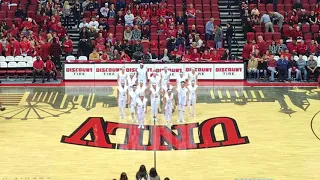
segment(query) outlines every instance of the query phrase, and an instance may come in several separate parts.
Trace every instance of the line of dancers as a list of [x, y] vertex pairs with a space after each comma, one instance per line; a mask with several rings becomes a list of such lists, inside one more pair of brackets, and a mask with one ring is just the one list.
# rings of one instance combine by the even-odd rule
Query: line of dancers
[[117, 100], [120, 114], [120, 119], [126, 119], [126, 105], [130, 110], [131, 118], [131, 122], [137, 121], [139, 126], [137, 127], [144, 129], [144, 124], [147, 111], [147, 102], [150, 101], [151, 107], [151, 116], [154, 122], [157, 122], [158, 113], [163, 113], [165, 118], [165, 124], [171, 126], [172, 126], [172, 119], [173, 113], [177, 108], [178, 114], [178, 122], [184, 122], [185, 110], [188, 105], [189, 117], [196, 116], [197, 86], [198, 75], [194, 67], [189, 73], [185, 74], [181, 71], [176, 79], [176, 87], [173, 86], [170, 81], [171, 73], [166, 66], [159, 74], [155, 70], [148, 76], [147, 70], [142, 62], [136, 73], [131, 73], [127, 75], [125, 67], [122, 68], [118, 74]]

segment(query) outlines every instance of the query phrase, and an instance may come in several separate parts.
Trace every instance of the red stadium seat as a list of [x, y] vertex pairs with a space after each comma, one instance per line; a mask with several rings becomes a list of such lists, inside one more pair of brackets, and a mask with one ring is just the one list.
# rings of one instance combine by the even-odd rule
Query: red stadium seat
[[207, 5], [204, 5], [203, 8], [204, 13], [206, 11], [207, 11], [211, 12], [211, 7]]
[[123, 33], [120, 33], [116, 32], [115, 36], [116, 40], [118, 40], [122, 42], [123, 40]]
[[319, 25], [315, 24], [311, 25], [311, 32], [314, 33], [318, 33], [319, 31]]
[[208, 48], [212, 48], [215, 47], [215, 44], [213, 40], [208, 40], [207, 42], [207, 46]]
[[273, 25], [273, 28], [275, 32], [280, 32], [280, 29], [278, 25]]
[[257, 32], [262, 32], [262, 26], [260, 25], [254, 25], [254, 30]]
[[188, 25], [192, 25], [195, 24], [195, 19], [191, 18], [187, 18], [189, 19], [187, 21]]
[[201, 18], [202, 19], [196, 19], [196, 24], [199, 29], [199, 26], [201, 26], [205, 25], [206, 21], [205, 20]]
[[6, 17], [6, 11], [0, 11], [0, 19], [5, 19]]
[[7, 18], [14, 18], [16, 16], [14, 14], [16, 13], [13, 11], [8, 11], [7, 14]]
[[310, 33], [305, 33], [304, 36], [304, 40], [312, 40], [312, 34]]
[[301, 31], [304, 33], [310, 32], [310, 25], [306, 24], [303, 24], [301, 28]]
[[[205, 6], [210, 5], [210, 2], [212, 1], [208, 0], [202, 0], [202, 4]], [[212, 4], [214, 3], [213, 1]]]
[[272, 40], [272, 33], [268, 32], [267, 32], [265, 33], [264, 34], [264, 39], [265, 41]]
[[108, 23], [108, 19], [106, 18], [100, 18], [99, 21], [99, 23], [103, 24], [107, 24]]
[[114, 25], [115, 23], [115, 19], [113, 18], [109, 18], [108, 21], [108, 25]]
[[122, 25], [117, 25], [116, 27], [116, 31], [114, 32], [119, 33], [121, 32], [122, 34], [124, 30]]
[[166, 40], [166, 36], [164, 34], [160, 34], [159, 37], [159, 41], [161, 41]]
[[255, 37], [256, 37], [256, 41], [260, 35], [261, 36], [264, 37], [264, 33], [260, 32], [256, 32]]
[[150, 30], [150, 32], [155, 32], [156, 33], [158, 31], [158, 27], [154, 25], [151, 25]]
[[220, 48], [217, 50], [217, 54], [220, 54], [218, 55], [223, 56], [225, 52], [225, 49], [224, 48]]
[[277, 11], [279, 11], [277, 12], [284, 11], [284, 5], [282, 4], [277, 4]]
[[292, 4], [284, 4], [285, 10], [286, 11], [292, 11], [293, 7], [292, 9]]
[[207, 11], [203, 12], [203, 15], [204, 19], [208, 19], [212, 17], [212, 15], [210, 11]]
[[255, 40], [255, 34], [253, 32], [249, 32], [245, 35], [247, 35], [247, 41], [248, 39], [251, 43], [252, 40]]
[[220, 18], [220, 13], [218, 12], [212, 12], [212, 17], [215, 18]]
[[108, 33], [113, 33], [114, 35], [115, 30], [115, 26], [113, 25], [109, 25]]
[[273, 35], [273, 40], [277, 42], [277, 41], [281, 39], [281, 33], [277, 32], [274, 32]]
[[[150, 39], [154, 41], [158, 41], [158, 35], [155, 33], [151, 33], [150, 38]], [[151, 32], [152, 32], [152, 31], [151, 30]]]
[[305, 11], [310, 11], [310, 4], [306, 3], [305, 3], [301, 6], [303, 6], [303, 9], [307, 10]]
[[266, 7], [265, 9], [265, 4], [258, 4], [258, 10], [261, 11], [265, 11]]
[[214, 19], [214, 24], [216, 25], [220, 25], [221, 24], [221, 20], [219, 19]]
[[158, 48], [151, 48], [151, 53], [156, 54], [154, 55], [159, 56], [159, 52]]

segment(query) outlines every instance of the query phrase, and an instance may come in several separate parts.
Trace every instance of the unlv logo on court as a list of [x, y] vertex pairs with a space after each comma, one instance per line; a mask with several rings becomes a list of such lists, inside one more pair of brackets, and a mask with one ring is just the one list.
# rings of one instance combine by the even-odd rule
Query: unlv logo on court
[[[65, 143], [88, 146], [113, 149], [132, 150], [181, 150], [192, 149], [211, 148], [235, 145], [248, 144], [249, 140], [247, 136], [241, 136], [236, 122], [234, 119], [227, 117], [217, 117], [206, 120], [199, 125], [199, 123], [182, 124], [172, 126], [172, 130], [165, 126], [146, 126], [146, 130], [139, 129], [137, 125], [129, 124], [124, 124], [106, 121], [106, 123], [103, 118], [95, 117], [90, 117], [83, 123], [69, 136], [62, 136], [61, 142]], [[126, 131], [125, 139], [123, 144], [116, 144], [111, 142], [108, 135], [116, 135], [117, 129], [125, 129]], [[221, 125], [224, 138], [225, 139], [217, 142], [214, 130], [217, 125]], [[147, 145], [143, 145], [143, 131], [149, 131], [148, 143]], [[200, 140], [200, 143], [195, 143], [193, 138], [198, 136]], [[85, 137], [90, 134], [92, 140], [85, 140]], [[198, 134], [193, 133], [193, 128], [198, 128]], [[177, 134], [173, 132], [177, 130]]]

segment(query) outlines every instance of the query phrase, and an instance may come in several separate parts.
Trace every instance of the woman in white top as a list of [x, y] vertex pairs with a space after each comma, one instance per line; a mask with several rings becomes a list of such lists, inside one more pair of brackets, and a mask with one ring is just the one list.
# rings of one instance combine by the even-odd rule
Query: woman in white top
[[156, 70], [153, 70], [152, 75], [151, 73], [149, 80], [150, 86], [150, 88], [152, 84], [155, 83], [156, 83], [156, 85], [160, 87], [160, 83], [161, 79], [157, 73], [156, 74]]
[[143, 81], [144, 85], [146, 85], [147, 81], [147, 76], [148, 78], [147, 74], [147, 70], [141, 62], [140, 64], [140, 68], [137, 68], [137, 72], [136, 77], [137, 75], [137, 80], [138, 82]]
[[174, 97], [171, 89], [168, 89], [166, 94], [164, 96], [163, 100], [165, 107], [164, 106], [165, 115], [166, 125], [168, 125], [168, 123], [171, 127], [172, 125], [172, 114], [174, 106], [174, 102], [173, 104], [174, 99], [173, 99]]
[[137, 90], [137, 86], [134, 84], [132, 87], [132, 91], [129, 92], [129, 103], [127, 104], [130, 104], [131, 118], [132, 116], [131, 122], [134, 122], [134, 115], [136, 112], [136, 102], [139, 96], [139, 94]]
[[176, 88], [180, 88], [181, 87], [181, 83], [182, 81], [187, 82], [187, 80], [188, 80], [186, 76], [185, 77], [183, 72], [180, 72], [179, 75], [176, 80]]
[[136, 102], [136, 108], [138, 124], [139, 124], [138, 128], [140, 128], [144, 129], [144, 124], [145, 114], [147, 110], [147, 105], [146, 107], [147, 100], [144, 96], [144, 95], [145, 94], [141, 93], [140, 92], [139, 97]]
[[121, 82], [125, 82], [125, 86], [127, 86], [128, 85], [127, 80], [127, 75], [125, 71], [125, 67], [123, 66], [119, 72], [118, 75], [117, 80], [120, 87], [121, 83]]
[[189, 72], [188, 77], [189, 83], [194, 80], [195, 82], [195, 84], [197, 84], [198, 78], [198, 72], [194, 69], [196, 68], [191, 68], [193, 69]]
[[143, 81], [142, 80], [139, 82], [139, 86], [138, 84], [137, 89], [138, 93], [142, 93], [145, 94], [146, 88], [146, 86], [145, 86]]
[[[192, 80], [191, 83], [192, 84], [188, 86], [189, 93], [188, 106], [189, 117], [192, 116], [196, 116], [195, 112], [195, 108], [197, 97], [197, 91], [198, 85], [196, 85], [194, 80]], [[190, 108], [192, 105], [192, 115], [190, 109]]]
[[136, 85], [137, 82], [135, 81], [137, 80], [135, 76], [134, 77], [134, 73], [130, 73], [130, 74], [127, 78], [128, 88], [129, 86], [129, 92], [133, 90], [132, 89], [133, 85]]
[[150, 88], [150, 92], [151, 106], [152, 116], [154, 121], [157, 121], [157, 114], [159, 109], [160, 99], [160, 87], [155, 83], [154, 82]]
[[118, 87], [117, 92], [117, 100], [120, 112], [120, 119], [124, 119], [126, 118], [125, 116], [125, 112], [127, 101], [128, 94], [127, 87], [126, 85], [125, 87], [125, 83], [123, 80], [121, 83], [121, 86]]
[[162, 70], [160, 75], [161, 77], [161, 87], [165, 86], [166, 84], [166, 82], [170, 81], [170, 78], [171, 74], [167, 67], [164, 67], [164, 68], [163, 72]]
[[186, 83], [183, 80], [181, 83], [181, 87], [177, 89], [176, 102], [178, 106], [178, 122], [185, 122], [184, 120], [184, 116], [185, 108], [187, 104], [188, 94], [188, 90], [185, 86]]

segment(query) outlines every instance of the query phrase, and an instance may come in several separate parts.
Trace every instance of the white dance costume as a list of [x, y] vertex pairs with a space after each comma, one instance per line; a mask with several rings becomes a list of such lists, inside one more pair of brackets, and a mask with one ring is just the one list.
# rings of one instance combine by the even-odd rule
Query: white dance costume
[[130, 104], [130, 108], [132, 119], [133, 122], [134, 120], [134, 113], [136, 113], [136, 102], [139, 96], [139, 94], [136, 89], [134, 92], [133, 90], [129, 93], [131, 101]]
[[150, 89], [151, 93], [150, 97], [151, 101], [151, 107], [152, 113], [152, 117], [156, 117], [158, 112], [158, 108], [160, 103], [160, 88], [158, 86], [155, 88], [152, 86]]
[[140, 128], [140, 126], [144, 126], [144, 121], [145, 117], [146, 107], [147, 100], [145, 97], [142, 101], [139, 97], [136, 102], [137, 112], [137, 118], [139, 126]]
[[193, 71], [189, 72], [189, 76], [188, 81], [190, 85], [192, 81], [195, 81], [195, 85], [197, 83], [197, 79], [198, 73], [199, 72], [195, 71], [194, 74], [191, 72]]
[[165, 95], [166, 102], [165, 107], [165, 119], [167, 123], [170, 122], [171, 124], [172, 117], [172, 113], [174, 105], [173, 104], [173, 94], [172, 92], [170, 96], [167, 92]]
[[179, 75], [176, 80], [177, 80], [177, 88], [181, 88], [181, 83], [182, 81], [186, 82], [187, 78], [188, 77], [182, 76], [184, 77], [180, 77], [180, 75]]
[[147, 79], [146, 80], [147, 76], [146, 78], [147, 73], [147, 69], [145, 68], [140, 69], [142, 68], [138, 68], [137, 70], [138, 78], [138, 82], [143, 81], [143, 84], [146, 85]]
[[136, 77], [130, 78], [130, 75], [127, 79], [128, 87], [129, 87], [129, 91], [132, 91], [132, 86], [136, 84], [137, 77], [136, 79]]
[[178, 95], [177, 93], [178, 99], [178, 119], [179, 117], [178, 121], [180, 121], [184, 122], [184, 116], [185, 108], [187, 104], [187, 97], [188, 89], [186, 87], [182, 88], [183, 87], [177, 89], [177, 91]]
[[153, 85], [151, 84], [156, 83], [156, 85], [160, 87], [160, 80], [161, 80], [159, 76], [158, 75], [154, 75], [154, 73], [149, 79], [150, 85]]
[[195, 115], [195, 108], [196, 102], [197, 96], [196, 98], [196, 93], [198, 86], [199, 85], [193, 85], [195, 86], [190, 85], [188, 86], [189, 94], [188, 102], [188, 106], [189, 116], [191, 113], [190, 108], [192, 105], [192, 115], [196, 116]]
[[119, 86], [118, 89], [119, 92], [118, 97], [118, 104], [120, 112], [120, 114], [121, 118], [125, 118], [125, 111], [127, 100], [127, 87], [125, 86], [126, 87]]
[[123, 74], [121, 70], [118, 74], [118, 85], [121, 86], [121, 82], [125, 82], [125, 86], [127, 86], [127, 74], [124, 72]]
[[169, 83], [171, 74], [167, 69], [167, 72], [165, 72], [164, 69], [161, 73], [161, 87], [165, 86], [168, 81]]

